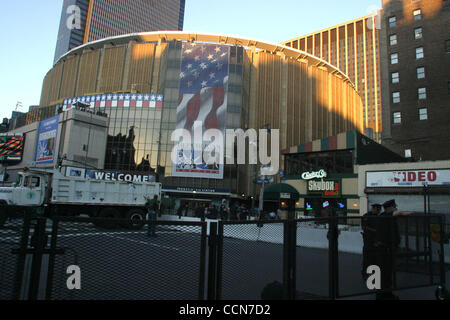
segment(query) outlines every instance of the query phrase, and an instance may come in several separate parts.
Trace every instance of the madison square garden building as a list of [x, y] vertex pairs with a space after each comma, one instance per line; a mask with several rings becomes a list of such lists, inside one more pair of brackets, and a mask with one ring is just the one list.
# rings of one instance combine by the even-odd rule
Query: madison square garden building
[[[40, 101], [41, 111], [35, 111], [34, 120], [43, 120], [44, 109], [65, 112], [78, 104], [107, 114], [109, 122], [103, 169], [110, 170], [156, 172], [167, 196], [187, 199], [257, 198], [259, 193], [257, 166], [248, 164], [240, 165], [211, 165], [183, 166], [183, 151], [177, 156], [178, 166], [172, 162], [173, 143], [170, 138], [174, 129], [181, 128], [193, 132], [194, 121], [202, 121], [202, 131], [212, 128], [221, 130], [230, 129], [268, 129], [269, 137], [272, 129], [279, 129], [279, 150], [351, 130], [363, 131], [362, 101], [350, 79], [336, 67], [303, 51], [275, 44], [218, 34], [196, 34], [176, 31], [140, 33], [103, 39], [73, 49], [59, 59], [45, 77]], [[283, 169], [283, 156], [280, 152], [280, 169]]]

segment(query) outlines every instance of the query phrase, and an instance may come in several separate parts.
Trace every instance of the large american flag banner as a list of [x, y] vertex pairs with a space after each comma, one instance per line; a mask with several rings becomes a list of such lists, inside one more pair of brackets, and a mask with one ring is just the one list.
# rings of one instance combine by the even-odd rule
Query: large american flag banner
[[87, 105], [90, 108], [126, 108], [130, 107], [145, 108], [162, 108], [163, 102], [163, 94], [127, 93], [111, 93], [109, 94], [102, 94], [86, 96], [75, 97], [63, 100], [63, 111], [67, 111], [73, 108], [76, 103], [80, 102]]
[[[192, 139], [194, 138], [194, 131], [195, 127], [200, 125], [203, 133], [209, 129], [219, 129], [225, 137], [227, 101], [229, 67], [229, 46], [192, 43], [183, 42], [180, 76], [179, 99], [177, 109], [177, 129], [184, 129], [190, 132]], [[208, 165], [201, 159], [203, 150], [208, 143], [200, 145], [194, 143], [189, 150], [178, 150], [177, 160], [173, 165], [172, 176], [223, 179], [223, 164], [218, 163]]]

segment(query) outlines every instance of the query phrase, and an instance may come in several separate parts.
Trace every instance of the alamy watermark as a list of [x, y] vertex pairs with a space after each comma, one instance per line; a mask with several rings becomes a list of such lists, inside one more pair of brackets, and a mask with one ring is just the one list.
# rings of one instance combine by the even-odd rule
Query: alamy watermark
[[79, 6], [75, 5], [71, 5], [67, 8], [66, 12], [69, 16], [66, 21], [66, 25], [69, 30], [77, 29], [77, 30], [81, 29], [81, 10]]
[[[278, 172], [279, 166], [279, 129], [270, 129], [270, 156], [268, 153], [268, 136], [269, 134], [267, 129], [248, 129], [245, 131], [241, 129], [226, 129], [224, 134], [220, 129], [208, 129], [203, 133], [203, 123], [200, 121], [195, 121], [193, 127], [193, 137], [189, 130], [185, 129], [177, 129], [172, 132], [171, 141], [175, 143], [172, 152], [172, 162], [175, 163], [179, 162], [180, 153], [186, 155], [183, 160], [186, 165], [194, 164], [197, 165], [204, 163], [210, 165], [237, 164], [246, 164], [246, 139], [248, 139], [248, 164], [258, 164], [258, 156], [261, 166], [261, 175], [274, 175]], [[237, 139], [237, 144], [235, 149], [235, 143]]]

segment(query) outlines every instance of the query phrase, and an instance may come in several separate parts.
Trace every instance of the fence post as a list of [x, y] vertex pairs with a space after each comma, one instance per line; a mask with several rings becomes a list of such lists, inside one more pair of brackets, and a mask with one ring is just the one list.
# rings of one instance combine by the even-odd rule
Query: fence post
[[27, 254], [26, 253], [28, 246], [28, 242], [31, 224], [31, 215], [25, 213], [24, 217], [21, 238], [17, 261], [15, 278], [14, 287], [13, 299], [18, 300], [22, 298], [24, 280], [24, 276], [25, 272], [24, 272]]
[[329, 298], [335, 300], [338, 295], [338, 238], [338, 233], [337, 222], [334, 210], [333, 208], [333, 213], [331, 217], [329, 217], [329, 228], [327, 236], [329, 243]]
[[209, 244], [208, 267], [208, 293], [207, 300], [216, 300], [216, 290], [217, 262], [217, 222], [211, 222], [210, 225], [209, 237], [209, 241], [208, 246]]
[[37, 224], [35, 228], [35, 232], [31, 239], [31, 245], [35, 250], [33, 254], [32, 264], [31, 271], [29, 293], [29, 300], [37, 300], [39, 291], [41, 275], [43, 252], [46, 245], [45, 229], [46, 227], [46, 218], [37, 218]]

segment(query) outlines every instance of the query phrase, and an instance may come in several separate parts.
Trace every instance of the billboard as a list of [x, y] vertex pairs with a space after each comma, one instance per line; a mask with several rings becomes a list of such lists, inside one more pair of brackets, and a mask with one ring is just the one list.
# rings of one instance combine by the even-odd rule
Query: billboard
[[225, 137], [229, 66], [229, 47], [222, 45], [199, 44], [183, 42], [180, 76], [179, 99], [177, 110], [176, 129], [182, 129], [189, 133], [191, 137], [191, 145], [187, 147], [177, 147], [177, 156], [173, 158], [172, 176], [219, 179], [223, 179], [223, 153], [221, 157], [221, 163], [206, 164], [202, 156], [207, 144], [203, 141], [194, 143], [192, 139], [197, 131], [204, 133], [210, 129], [220, 130]]
[[53, 163], [55, 159], [57, 134], [58, 128], [59, 119], [59, 115], [58, 115], [40, 122], [38, 134], [38, 139], [36, 149], [36, 155], [35, 160], [37, 165], [38, 164]]
[[390, 171], [366, 172], [366, 187], [422, 187], [425, 185], [438, 185], [436, 186], [450, 185], [450, 169], [425, 169], [423, 170], [404, 170]]
[[24, 138], [22, 134], [0, 134], [0, 162], [9, 165], [13, 165], [21, 162], [23, 157], [24, 143]]

